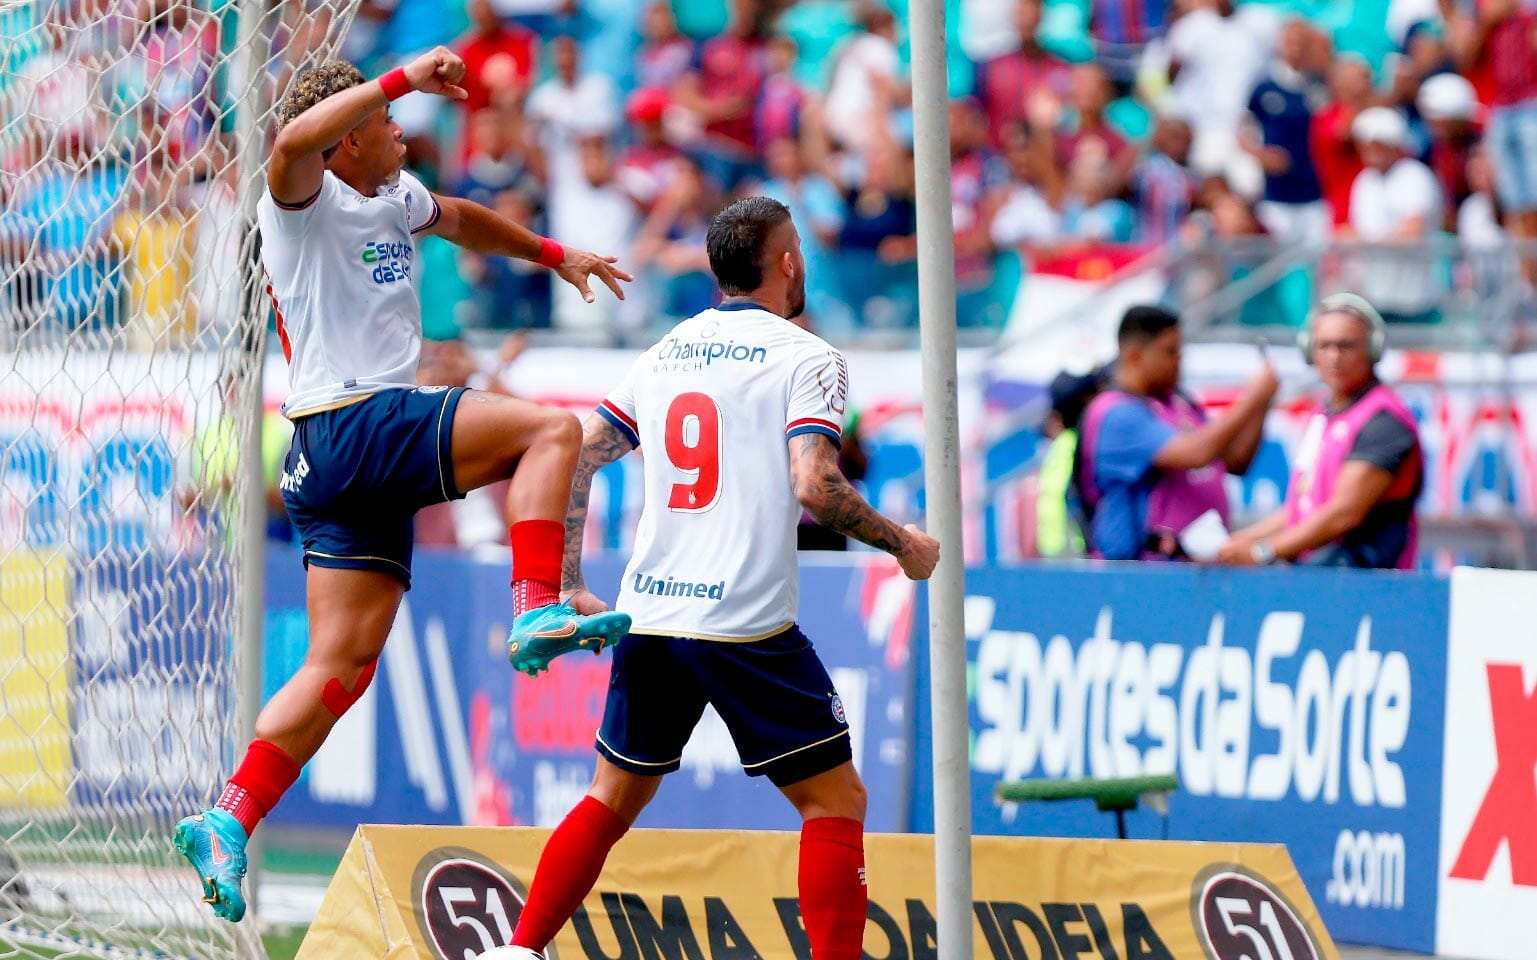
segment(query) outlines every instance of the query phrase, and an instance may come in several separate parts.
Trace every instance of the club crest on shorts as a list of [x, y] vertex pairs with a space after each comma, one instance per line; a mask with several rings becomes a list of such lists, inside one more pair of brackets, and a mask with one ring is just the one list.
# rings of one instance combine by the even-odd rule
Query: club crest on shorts
[[830, 695], [831, 697], [831, 707], [832, 713], [837, 722], [843, 724], [847, 723], [845, 710], [843, 702], [841, 698], [838, 694], [834, 693]]

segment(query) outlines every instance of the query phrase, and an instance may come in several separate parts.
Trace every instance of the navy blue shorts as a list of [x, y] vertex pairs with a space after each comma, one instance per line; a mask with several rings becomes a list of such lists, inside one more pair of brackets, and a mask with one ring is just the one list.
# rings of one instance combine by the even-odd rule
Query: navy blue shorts
[[414, 514], [422, 507], [465, 496], [455, 485], [451, 453], [452, 424], [464, 388], [427, 387], [416, 389], [387, 389], [350, 405], [297, 418], [280, 485], [282, 496], [304, 551], [304, 563], [333, 568], [374, 570], [394, 575], [410, 588]]
[[738, 643], [632, 633], [616, 645], [604, 715], [596, 746], [601, 755], [620, 768], [640, 775], [659, 775], [679, 770], [683, 749], [708, 704], [713, 705], [726, 724], [748, 775], [764, 775], [781, 788], [832, 769], [852, 759], [848, 726], [842, 702], [809, 639], [794, 625], [760, 641]]

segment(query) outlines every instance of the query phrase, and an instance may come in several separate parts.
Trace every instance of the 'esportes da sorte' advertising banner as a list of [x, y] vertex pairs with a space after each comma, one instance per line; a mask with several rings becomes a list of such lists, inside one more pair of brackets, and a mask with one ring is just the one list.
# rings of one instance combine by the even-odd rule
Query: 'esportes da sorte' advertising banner
[[[1286, 843], [1331, 932], [1340, 939], [1430, 952], [1434, 946], [1448, 604], [1446, 580], [1419, 575], [1367, 577], [1299, 570], [1234, 574], [1199, 570], [1029, 568], [972, 570], [967, 578], [966, 635], [973, 678], [971, 703], [973, 820], [978, 832], [1054, 836], [1106, 836], [1115, 826], [1089, 802], [999, 806], [992, 797], [999, 780], [1104, 777], [1175, 772], [1180, 780], [1167, 824], [1169, 839]], [[913, 829], [928, 830], [932, 813], [926, 727], [918, 725], [914, 767], [918, 785]], [[1165, 824], [1144, 811], [1131, 818], [1132, 836], [1158, 837]], [[928, 716], [926, 654], [919, 654], [916, 715]]]

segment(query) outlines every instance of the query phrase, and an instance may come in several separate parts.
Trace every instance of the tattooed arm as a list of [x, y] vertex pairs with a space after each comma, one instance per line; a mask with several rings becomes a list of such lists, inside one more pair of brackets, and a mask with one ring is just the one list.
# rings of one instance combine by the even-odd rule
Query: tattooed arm
[[939, 542], [912, 525], [902, 528], [873, 508], [849, 483], [838, 466], [836, 448], [826, 436], [813, 433], [794, 437], [790, 443], [792, 488], [798, 501], [821, 524], [893, 555], [911, 579], [927, 579], [938, 560]]
[[[562, 570], [562, 595], [587, 594], [581, 567], [584, 533], [593, 474], [601, 468], [620, 459], [634, 449], [629, 439], [604, 416], [593, 412], [583, 424], [583, 443], [579, 460], [573, 476], [569, 505], [565, 522], [565, 546]], [[578, 605], [579, 613], [595, 612]]]

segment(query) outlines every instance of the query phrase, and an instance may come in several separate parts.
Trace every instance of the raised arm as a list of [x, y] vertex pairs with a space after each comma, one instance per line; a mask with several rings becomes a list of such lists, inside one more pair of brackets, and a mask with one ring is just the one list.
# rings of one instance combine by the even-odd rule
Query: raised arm
[[595, 613], [607, 609], [606, 604], [586, 590], [581, 567], [584, 536], [592, 479], [597, 470], [620, 459], [636, 447], [610, 420], [595, 412], [583, 424], [583, 444], [572, 482], [569, 504], [565, 522], [565, 541], [562, 571], [562, 595], [581, 613]]
[[920, 580], [929, 578], [938, 560], [940, 543], [913, 525], [900, 527], [872, 507], [845, 478], [838, 465], [836, 447], [826, 435], [811, 433], [790, 439], [790, 464], [793, 489], [797, 500], [819, 523], [894, 556], [909, 579]]
[[536, 234], [514, 221], [470, 200], [434, 194], [441, 211], [438, 221], [425, 231], [442, 237], [478, 254], [513, 257], [539, 263], [552, 269], [563, 279], [575, 286], [588, 304], [595, 300], [587, 282], [589, 277], [596, 276], [621, 300], [625, 296], [619, 281], [631, 282], [634, 277], [614, 266], [618, 258], [566, 247]]
[[464, 62], [446, 47], [440, 46], [422, 55], [405, 67], [328, 97], [286, 123], [275, 139], [268, 168], [268, 186], [275, 200], [289, 204], [300, 204], [312, 198], [321, 188], [325, 166], [324, 155], [373, 113], [410, 90], [434, 93], [453, 99], [464, 99], [468, 94], [456, 85], [466, 72]]

